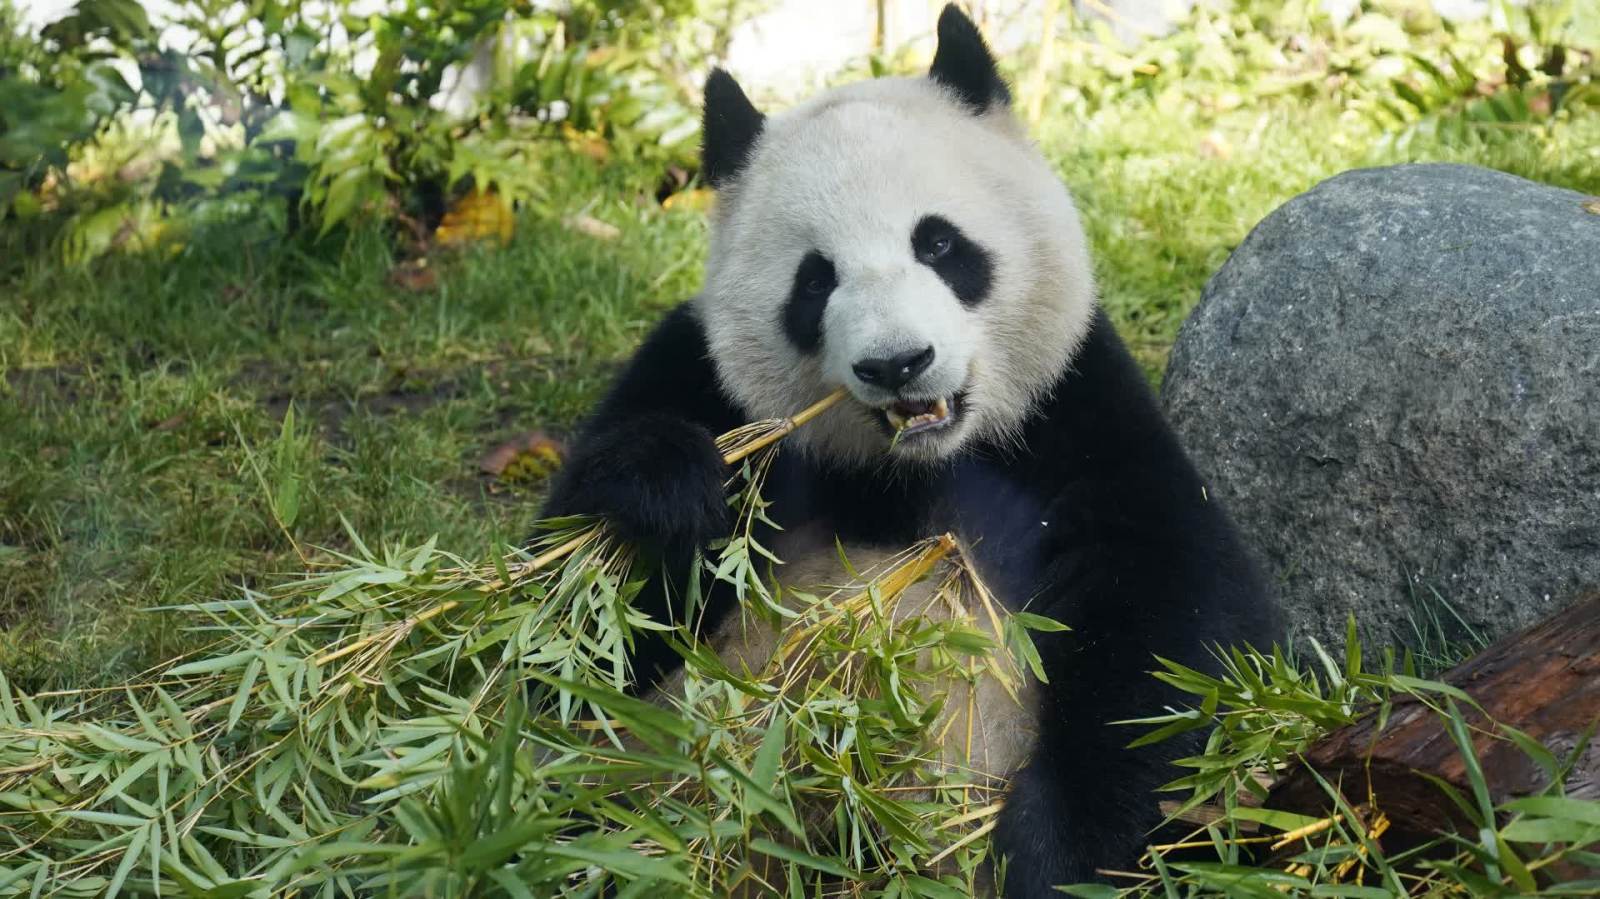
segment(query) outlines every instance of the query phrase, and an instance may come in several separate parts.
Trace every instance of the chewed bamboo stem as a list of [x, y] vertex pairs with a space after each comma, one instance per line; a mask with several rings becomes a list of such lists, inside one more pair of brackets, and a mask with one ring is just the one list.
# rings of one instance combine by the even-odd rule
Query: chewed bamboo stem
[[483, 585], [480, 590], [486, 592], [494, 592], [522, 579], [530, 574], [541, 571], [597, 538], [600, 534], [600, 528], [589, 526], [572, 538], [533, 558], [512, 568], [509, 572], [509, 581], [495, 580]]
[[312, 664], [322, 666], [354, 653], [387, 637], [397, 634], [403, 635], [415, 627], [458, 606], [459, 602], [455, 600], [450, 600], [389, 626], [380, 631], [355, 640], [342, 647], [332, 650], [312, 659]]
[[[1369, 842], [1376, 843], [1390, 827], [1390, 820], [1386, 814], [1379, 810], [1368, 831], [1368, 840], [1362, 842], [1356, 846], [1356, 854], [1344, 860], [1334, 871], [1333, 878], [1334, 882], [1342, 882], [1354, 867], [1366, 857]], [[1358, 870], [1358, 884], [1361, 877], [1361, 871]]]
[[[784, 438], [842, 400], [847, 394], [846, 388], [839, 388], [821, 400], [788, 418], [750, 423], [720, 436], [717, 441], [720, 448], [732, 443], [737, 445], [724, 451], [724, 461], [731, 465]], [[511, 578], [516, 580], [528, 573], [542, 569], [572, 553], [595, 536], [595, 532], [587, 531], [526, 563]], [[492, 590], [505, 586], [497, 581], [488, 585], [483, 589]], [[741, 442], [751, 434], [760, 432], [760, 436], [747, 443]]]
[[1307, 837], [1315, 835], [1332, 827], [1343, 820], [1343, 815], [1336, 814], [1328, 818], [1316, 821], [1301, 827], [1291, 830], [1279, 835], [1277, 839], [1269, 848], [1276, 851]]
[[723, 438], [743, 436], [748, 429], [767, 430], [760, 437], [726, 450], [724, 454], [724, 462], [731, 465], [778, 441], [830, 408], [846, 396], [847, 391], [841, 387], [795, 415], [772, 422], [759, 422], [731, 432]]
[[[379, 631], [359, 637], [340, 647], [332, 647], [312, 659], [313, 664], [324, 666], [396, 635], [403, 635], [419, 625], [460, 605], [459, 600], [448, 600], [401, 621], [393, 623]], [[509, 581], [495, 580], [479, 586], [479, 592], [494, 592], [548, 567], [600, 536], [600, 528], [590, 526], [572, 538], [520, 565], [510, 572]]]
[[997, 827], [998, 819], [991, 819], [954, 842], [928, 860], [925, 864], [930, 868], [937, 865], [946, 858], [963, 847], [985, 836]]
[[[951, 534], [946, 533], [931, 541], [921, 551], [874, 580], [871, 587], [862, 590], [840, 601], [836, 609], [816, 626], [820, 626], [847, 615], [858, 614], [869, 606], [874, 594], [886, 602], [892, 602], [906, 589], [927, 575], [938, 563], [957, 550], [958, 544]], [[814, 635], [817, 627], [790, 631], [773, 655], [774, 661], [787, 660], [799, 646]]]

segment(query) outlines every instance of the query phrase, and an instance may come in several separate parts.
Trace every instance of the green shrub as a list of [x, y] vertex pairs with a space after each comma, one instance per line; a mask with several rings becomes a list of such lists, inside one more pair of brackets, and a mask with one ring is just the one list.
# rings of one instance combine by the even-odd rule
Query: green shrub
[[[549, 9], [520, 0], [471, 0], [443, 5], [413, 0], [376, 15], [354, 16], [345, 2], [190, 0], [169, 21], [195, 35], [187, 53], [164, 48], [137, 0], [85, 0], [34, 40], [20, 34], [14, 14], [6, 12], [0, 58], [0, 223], [34, 223], [61, 247], [66, 262], [83, 262], [114, 250], [176, 245], [190, 229], [255, 223], [278, 235], [309, 226], [321, 235], [361, 217], [402, 223], [426, 236], [454, 198], [470, 190], [497, 194], [505, 204], [538, 203], [561, 191], [542, 176], [547, 148], [574, 140], [625, 161], [687, 161], [697, 123], [686, 73], [700, 61], [687, 47], [710, 44], [701, 6], [732, 7], [712, 0], [590, 0]], [[477, 91], [454, 91], [458, 109], [440, 106], [451, 77], [469, 67], [483, 76]], [[138, 72], [137, 88], [130, 87], [113, 61]]]

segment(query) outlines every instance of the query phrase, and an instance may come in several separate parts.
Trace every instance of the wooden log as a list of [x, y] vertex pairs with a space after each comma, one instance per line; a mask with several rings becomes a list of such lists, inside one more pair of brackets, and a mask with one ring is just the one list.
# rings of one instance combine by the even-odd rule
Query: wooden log
[[[1548, 775], [1504, 733], [1500, 725], [1510, 725], [1541, 743], [1561, 760], [1569, 757], [1584, 735], [1600, 723], [1600, 598], [1597, 594], [1521, 632], [1498, 641], [1439, 679], [1470, 694], [1483, 711], [1462, 707], [1489, 790], [1496, 803], [1537, 792], [1548, 785]], [[1333, 802], [1308, 769], [1338, 787], [1353, 807], [1370, 802], [1393, 822], [1385, 847], [1404, 849], [1467, 823], [1458, 808], [1424, 774], [1439, 778], [1471, 797], [1465, 761], [1446, 729], [1443, 718], [1414, 696], [1397, 697], [1381, 731], [1376, 713], [1327, 735], [1308, 750], [1303, 763], [1274, 785], [1267, 807], [1321, 816], [1328, 813]], [[1566, 790], [1574, 798], [1600, 799], [1600, 740], [1595, 739], [1567, 779]]]

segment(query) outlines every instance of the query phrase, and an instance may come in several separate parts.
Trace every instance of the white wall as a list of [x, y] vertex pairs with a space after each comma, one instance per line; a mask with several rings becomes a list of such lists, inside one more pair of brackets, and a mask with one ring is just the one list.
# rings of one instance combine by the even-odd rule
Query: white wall
[[22, 14], [23, 22], [36, 29], [65, 15], [76, 4], [76, 0], [21, 0], [15, 4]]
[[[768, 96], [797, 96], [807, 94], [827, 75], [872, 54], [876, 14], [874, 0], [771, 0], [765, 12], [737, 28], [730, 42], [727, 68], [752, 91]], [[931, 59], [934, 47], [933, 35], [937, 17], [948, 0], [885, 0], [884, 46], [891, 50], [904, 48]], [[1005, 53], [1037, 35], [1043, 0], [969, 0], [967, 5], [982, 22], [997, 51]]]

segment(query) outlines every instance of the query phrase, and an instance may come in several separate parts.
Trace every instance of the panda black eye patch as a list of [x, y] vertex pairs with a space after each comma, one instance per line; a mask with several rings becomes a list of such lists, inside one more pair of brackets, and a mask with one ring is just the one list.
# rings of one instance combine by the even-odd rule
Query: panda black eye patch
[[829, 297], [837, 285], [837, 276], [833, 263], [820, 253], [813, 250], [804, 257], [797, 268], [789, 297], [782, 311], [782, 324], [785, 335], [802, 352], [811, 353], [816, 351], [821, 341], [822, 317]]
[[929, 215], [921, 219], [914, 228], [911, 238], [913, 254], [919, 262], [932, 268], [965, 306], [975, 306], [988, 296], [992, 285], [994, 265], [991, 253], [968, 237], [953, 223], [939, 215]]

